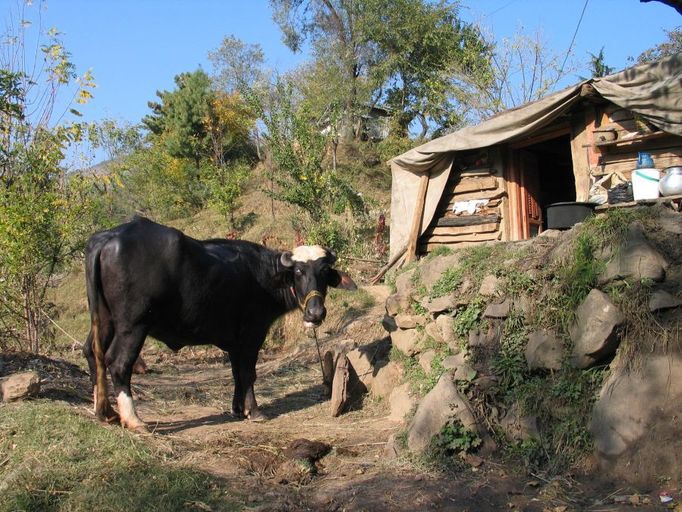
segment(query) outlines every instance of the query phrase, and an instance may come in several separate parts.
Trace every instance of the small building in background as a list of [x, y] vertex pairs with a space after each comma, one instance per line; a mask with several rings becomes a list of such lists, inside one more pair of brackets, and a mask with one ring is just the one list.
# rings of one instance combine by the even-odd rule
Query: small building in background
[[587, 80], [537, 101], [501, 113], [479, 124], [430, 141], [390, 160], [392, 181], [390, 248], [392, 258], [406, 250], [410, 241], [417, 254], [426, 254], [439, 245], [469, 244], [497, 240], [520, 240], [529, 238], [547, 229], [546, 206], [569, 202], [605, 201], [607, 189], [617, 182], [630, 180], [640, 152], [650, 153], [657, 169], [682, 164], [682, 53], [662, 60], [633, 67], [609, 76]]

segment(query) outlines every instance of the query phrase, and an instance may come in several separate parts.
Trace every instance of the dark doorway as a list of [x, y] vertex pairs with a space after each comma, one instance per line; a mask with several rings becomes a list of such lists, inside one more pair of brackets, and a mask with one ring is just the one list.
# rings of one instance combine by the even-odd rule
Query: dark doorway
[[546, 207], [551, 204], [562, 202], [571, 202], [576, 200], [576, 189], [571, 154], [570, 137], [569, 133], [513, 149], [512, 168], [507, 178], [518, 183], [517, 200], [509, 205], [517, 210], [511, 214], [516, 218], [512, 232], [512, 239], [524, 239], [536, 236], [546, 228]]

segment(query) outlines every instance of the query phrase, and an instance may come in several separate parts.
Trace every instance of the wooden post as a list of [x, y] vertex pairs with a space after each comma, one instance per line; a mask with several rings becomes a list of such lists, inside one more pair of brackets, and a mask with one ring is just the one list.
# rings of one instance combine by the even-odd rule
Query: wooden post
[[418, 240], [421, 232], [421, 228], [429, 179], [429, 175], [425, 173], [420, 176], [419, 188], [416, 200], [411, 229], [406, 252], [405, 263], [408, 263], [415, 260], [417, 256], [417, 252]]

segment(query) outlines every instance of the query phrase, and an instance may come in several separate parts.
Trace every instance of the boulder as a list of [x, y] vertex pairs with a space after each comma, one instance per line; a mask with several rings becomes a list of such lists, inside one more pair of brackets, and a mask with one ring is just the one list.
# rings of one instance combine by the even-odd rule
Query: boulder
[[477, 373], [475, 369], [471, 366], [466, 363], [457, 367], [452, 374], [453, 381], [464, 381], [469, 382], [473, 381], [476, 377]]
[[587, 368], [614, 354], [620, 341], [617, 328], [624, 322], [625, 318], [615, 305], [611, 302], [607, 295], [599, 290], [593, 289], [577, 309], [575, 321], [569, 330], [570, 337], [573, 342], [572, 363], [576, 368]]
[[396, 277], [395, 284], [396, 290], [398, 294], [404, 297], [411, 297], [416, 293], [417, 287], [415, 283], [416, 277], [418, 275], [415, 267], [400, 274]]
[[349, 396], [350, 368], [350, 364], [345, 354], [340, 354], [337, 358], [335, 364], [335, 369], [332, 384], [332, 388], [330, 404], [330, 412], [332, 417], [337, 417], [345, 410], [348, 404]]
[[542, 369], [546, 369], [557, 370], [561, 368], [564, 344], [556, 335], [553, 331], [541, 330], [530, 334], [525, 351], [525, 355], [529, 370]]
[[444, 340], [442, 336], [441, 331], [435, 321], [426, 324], [425, 329], [425, 334], [433, 340], [438, 343], [443, 343]]
[[449, 376], [445, 374], [440, 379], [436, 386], [423, 398], [408, 429], [408, 447], [412, 452], [423, 453], [429, 445], [433, 437], [438, 434], [446, 423], [453, 418], [459, 420], [467, 428], [474, 431], [478, 431], [475, 419], [469, 404], [465, 398], [459, 394], [456, 387]]
[[682, 481], [682, 461], [679, 456], [682, 451], [682, 426], [679, 421], [682, 408], [682, 354], [648, 354], [630, 371], [622, 369], [614, 371], [603, 385], [591, 416], [590, 428], [593, 438], [596, 454], [603, 470], [615, 477], [622, 478], [636, 485], [659, 485], [656, 479], [664, 475], [672, 481]]
[[386, 365], [379, 368], [374, 378], [371, 392], [373, 396], [384, 398], [389, 397], [391, 393], [401, 382], [403, 378], [403, 369], [399, 364], [393, 361], [389, 361]]
[[490, 274], [483, 278], [478, 292], [480, 296], [489, 297], [493, 296], [497, 294], [500, 288], [500, 282], [499, 278], [494, 275]]
[[421, 337], [420, 333], [415, 329], [406, 329], [408, 330], [399, 329], [389, 334], [394, 346], [403, 353], [409, 356], [412, 356], [420, 352], [419, 342]]
[[2, 379], [0, 386], [3, 401], [7, 402], [20, 400], [37, 396], [40, 390], [41, 382], [39, 374], [35, 371], [28, 371], [24, 372], [16, 373]]
[[599, 283], [604, 284], [617, 279], [628, 279], [636, 281], [649, 280], [660, 282], [665, 278], [665, 270], [668, 264], [664, 256], [659, 253], [648, 240], [644, 234], [644, 230], [641, 224], [637, 222], [633, 222], [628, 229], [625, 241], [620, 249], [612, 250], [613, 256], [604, 271], [599, 277]]
[[410, 296], [397, 293], [389, 296], [386, 300], [385, 306], [387, 314], [390, 316], [395, 316], [401, 312], [408, 311], [410, 310], [411, 302]]
[[409, 389], [409, 383], [404, 383], [394, 388], [389, 395], [389, 399], [390, 413], [389, 418], [394, 421], [402, 422], [409, 413], [413, 410], [417, 403], [416, 398], [411, 395]]
[[429, 312], [434, 315], [444, 312], [452, 311], [462, 304], [453, 293], [447, 295], [431, 299], [430, 297], [427, 297], [422, 300], [420, 304]]
[[537, 416], [527, 415], [522, 414], [517, 404], [514, 404], [500, 421], [500, 425], [508, 440], [512, 442], [523, 441], [532, 438], [539, 438], [539, 433], [537, 421]]
[[494, 304], [489, 304], [486, 308], [483, 314], [484, 318], [498, 318], [502, 319], [507, 318], [511, 310], [512, 302], [508, 297], [502, 303]]
[[465, 358], [466, 354], [463, 352], [459, 352], [459, 353], [445, 357], [442, 363], [443, 368], [447, 370], [455, 371], [462, 366], [467, 365]]
[[387, 314], [385, 314], [382, 320], [382, 326], [384, 330], [390, 333], [395, 331], [399, 328], [396, 322], [394, 317], [390, 316], [387, 312]]
[[429, 349], [421, 354], [419, 357], [418, 362], [426, 374], [429, 374], [432, 370], [432, 363], [435, 358], [436, 354], [435, 350]]
[[445, 343], [449, 345], [457, 341], [454, 330], [454, 318], [446, 314], [442, 314], [437, 317], [435, 321], [440, 333], [441, 337]]
[[361, 348], [357, 348], [348, 352], [346, 355], [359, 380], [362, 382], [367, 389], [371, 389], [372, 384], [374, 377], [374, 368], [371, 354]]
[[649, 300], [648, 307], [651, 312], [678, 307], [682, 305], [682, 301], [673, 295], [663, 290], [657, 290], [652, 293]]
[[413, 329], [426, 323], [426, 319], [422, 316], [418, 315], [413, 315], [402, 313], [395, 316], [395, 322], [398, 327], [402, 329]]
[[495, 343], [498, 335], [494, 327], [490, 326], [488, 330], [484, 333], [477, 329], [469, 332], [468, 343], [468, 347], [484, 347], [489, 346]]
[[421, 264], [419, 269], [421, 282], [429, 290], [431, 290], [432, 286], [438, 281], [446, 270], [459, 266], [461, 258], [458, 253], [447, 255], [427, 259]]

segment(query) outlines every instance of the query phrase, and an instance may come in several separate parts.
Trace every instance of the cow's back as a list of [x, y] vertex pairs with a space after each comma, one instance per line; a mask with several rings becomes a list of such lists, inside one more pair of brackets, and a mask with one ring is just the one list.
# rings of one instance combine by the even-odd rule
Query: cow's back
[[247, 316], [243, 306], [266, 298], [256, 296], [263, 293], [254, 275], [251, 260], [259, 253], [254, 243], [224, 241], [202, 242], [186, 236], [179, 231], [144, 219], [136, 219], [109, 232], [105, 242], [100, 242], [99, 260], [103, 295], [118, 329], [143, 328], [150, 334], [176, 349], [186, 345], [213, 343], [227, 348], [236, 342], [241, 321]]

